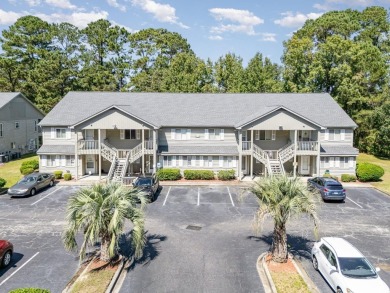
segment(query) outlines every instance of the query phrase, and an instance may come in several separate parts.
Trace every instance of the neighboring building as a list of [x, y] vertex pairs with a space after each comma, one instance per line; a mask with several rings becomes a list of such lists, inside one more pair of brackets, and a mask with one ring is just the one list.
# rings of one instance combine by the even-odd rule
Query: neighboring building
[[43, 119], [44, 115], [40, 110], [21, 93], [13, 92], [4, 92], [0, 94], [0, 162], [6, 158], [11, 159], [26, 153], [34, 152], [39, 148], [42, 135], [38, 125], [39, 122]]
[[287, 173], [310, 176], [321, 174], [328, 170], [335, 175], [355, 173], [357, 149], [353, 148], [353, 132], [357, 126], [329, 94], [192, 94], [93, 92], [72, 92], [67, 94], [43, 120], [40, 124], [43, 130], [43, 145], [39, 150], [41, 171], [48, 172], [56, 170], [68, 171], [77, 177], [86, 174], [98, 174], [107, 173], [110, 179], [119, 180], [128, 174], [141, 173], [152, 173], [158, 167], [173, 167], [183, 169], [209, 169], [216, 171], [223, 169], [234, 169], [239, 177], [259, 175]]

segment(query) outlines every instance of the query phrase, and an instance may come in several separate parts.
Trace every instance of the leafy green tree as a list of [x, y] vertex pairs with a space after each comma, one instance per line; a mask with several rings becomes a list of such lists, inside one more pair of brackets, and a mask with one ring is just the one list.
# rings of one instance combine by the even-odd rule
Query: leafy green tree
[[374, 110], [370, 118], [370, 123], [369, 127], [374, 130], [372, 133], [372, 141], [373, 139], [372, 147], [369, 151], [377, 156], [390, 158], [390, 102], [387, 102], [380, 107]]
[[351, 117], [358, 122], [359, 127], [355, 134], [355, 144], [362, 151], [367, 151], [372, 147], [371, 130], [367, 128], [369, 112], [380, 106], [387, 98], [383, 93], [388, 88], [389, 80], [389, 40], [390, 24], [387, 11], [380, 7], [369, 7], [361, 12], [354, 10], [334, 11], [326, 13], [316, 20], [308, 20], [302, 28], [295, 33], [291, 39], [284, 43], [285, 51], [282, 59], [285, 66], [284, 74], [285, 90], [291, 92], [328, 92]]
[[[136, 257], [141, 257], [145, 243], [144, 230], [144, 214], [143, 209], [146, 203], [146, 199], [143, 194], [135, 190], [116, 183], [112, 183], [106, 185], [98, 184], [85, 188], [81, 189], [69, 199], [66, 212], [66, 219], [68, 223], [63, 236], [63, 240], [66, 250], [73, 251], [77, 249], [76, 235], [80, 230], [84, 235], [84, 240], [79, 251], [79, 255], [81, 260], [85, 257], [85, 253], [88, 246], [92, 246], [96, 241], [101, 241], [100, 255], [100, 259], [107, 262], [116, 255], [116, 249], [119, 237], [123, 233], [124, 223], [126, 219], [130, 220], [133, 224], [132, 237], [132, 244], [135, 250]], [[137, 208], [136, 203], [141, 200], [141, 208]]]
[[264, 61], [261, 53], [257, 53], [249, 62], [247, 66], [244, 71], [244, 88], [245, 92], [256, 93], [279, 92], [283, 92], [283, 85], [281, 79], [281, 67], [276, 64], [272, 63], [270, 59], [266, 57]]
[[233, 53], [227, 53], [226, 55], [219, 58], [214, 67], [215, 73], [215, 80], [217, 84], [219, 92], [228, 93], [239, 93], [244, 91], [243, 80], [244, 82], [244, 69], [242, 63], [242, 58], [238, 56]]
[[307, 189], [299, 177], [293, 178], [289, 178], [285, 176], [275, 176], [273, 177], [267, 177], [254, 182], [250, 190], [257, 198], [260, 206], [255, 215], [254, 223], [257, 230], [261, 228], [266, 217], [271, 217], [274, 223], [273, 240], [271, 250], [272, 260], [279, 263], [286, 262], [288, 257], [287, 244], [287, 236], [286, 225], [291, 218], [303, 214], [308, 214], [314, 223], [314, 231], [317, 236], [319, 222], [316, 205], [315, 194]]

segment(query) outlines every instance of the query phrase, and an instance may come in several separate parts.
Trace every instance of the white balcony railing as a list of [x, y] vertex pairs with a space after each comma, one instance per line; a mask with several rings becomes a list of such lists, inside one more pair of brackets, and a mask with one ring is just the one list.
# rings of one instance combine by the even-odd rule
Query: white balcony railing
[[79, 140], [78, 143], [78, 149], [81, 150], [97, 150], [99, 148], [99, 144], [98, 140]]
[[242, 141], [242, 149], [243, 151], [250, 150], [251, 150], [251, 141]]
[[297, 144], [297, 150], [300, 151], [317, 151], [318, 149], [318, 142], [316, 141], [298, 141]]

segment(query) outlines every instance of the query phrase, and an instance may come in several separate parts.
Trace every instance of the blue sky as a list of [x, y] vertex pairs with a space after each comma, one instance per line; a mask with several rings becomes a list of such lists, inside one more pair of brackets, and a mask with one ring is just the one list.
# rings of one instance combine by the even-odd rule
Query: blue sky
[[270, 1], [242, 0], [238, 1], [204, 0], [93, 0], [86, 1], [73, 0], [0, 0], [0, 30], [6, 29], [20, 17], [29, 14], [37, 16], [49, 22], [69, 22], [83, 29], [89, 22], [102, 18], [108, 19], [111, 23], [126, 27], [131, 32], [151, 27], [156, 28], [163, 28], [180, 33], [183, 37], [187, 39], [195, 53], [203, 59], [211, 58], [214, 62], [221, 56], [229, 52], [235, 53], [243, 58], [245, 64], [258, 52], [270, 58], [274, 62], [280, 63], [280, 58], [283, 52], [283, 41], [287, 40], [293, 32], [300, 28], [306, 19], [315, 18], [330, 10], [341, 10], [349, 8], [361, 10], [368, 6], [375, 5], [389, 7], [390, 0], [276, 0]]

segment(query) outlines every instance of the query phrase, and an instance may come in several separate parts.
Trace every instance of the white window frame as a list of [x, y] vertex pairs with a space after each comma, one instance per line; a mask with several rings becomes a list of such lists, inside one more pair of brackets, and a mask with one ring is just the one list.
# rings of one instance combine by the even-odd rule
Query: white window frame
[[65, 166], [70, 167], [74, 167], [75, 165], [75, 156], [73, 155], [65, 155]]
[[[62, 127], [54, 127], [52, 128], [51, 129], [51, 138], [53, 139], [57, 139], [61, 140], [70, 139], [71, 137], [70, 133], [70, 129]], [[57, 134], [59, 133], [58, 130], [60, 130], [60, 134], [61, 133], [65, 132], [65, 136], [63, 137], [58, 137]]]
[[[259, 134], [259, 140], [264, 141], [276, 140], [276, 131], [274, 130], [258, 130]], [[264, 134], [263, 139], [261, 134]]]
[[0, 123], [0, 137], [3, 137], [3, 123]]
[[20, 122], [19, 121], [15, 121], [15, 129], [19, 129], [20, 127]]
[[[142, 130], [138, 129], [121, 129], [120, 132], [120, 139], [123, 140], [138, 140], [142, 139], [139, 137], [141, 136], [140, 131]], [[135, 131], [135, 138], [132, 138], [132, 131]], [[130, 132], [129, 133], [129, 138], [126, 138], [126, 131]]]
[[37, 132], [38, 131], [37, 122], [38, 124], [37, 120], [34, 120], [34, 132]]
[[255, 140], [260, 140], [260, 134], [259, 130], [255, 130], [254, 133], [255, 131]]

